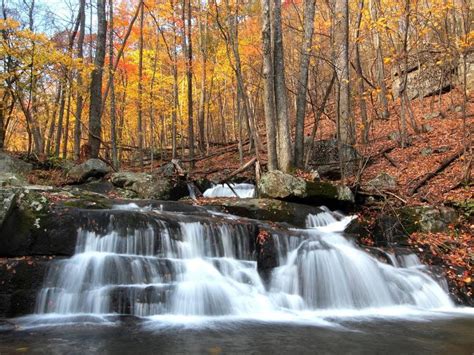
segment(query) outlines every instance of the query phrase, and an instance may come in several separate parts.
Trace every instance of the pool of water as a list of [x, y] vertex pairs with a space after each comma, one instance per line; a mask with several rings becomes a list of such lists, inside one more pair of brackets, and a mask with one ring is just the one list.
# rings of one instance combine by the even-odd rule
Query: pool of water
[[388, 316], [325, 317], [309, 320], [264, 321], [217, 318], [175, 319], [171, 320], [164, 317], [143, 319], [132, 317], [99, 317], [49, 318], [54, 324], [47, 324], [48, 319], [25, 318], [14, 320], [17, 330], [0, 333], [0, 354], [22, 353], [55, 354], [230, 354], [329, 354], [340, 353], [363, 354], [474, 354], [474, 316], [470, 313], [433, 313], [427, 314], [414, 314], [408, 317]]

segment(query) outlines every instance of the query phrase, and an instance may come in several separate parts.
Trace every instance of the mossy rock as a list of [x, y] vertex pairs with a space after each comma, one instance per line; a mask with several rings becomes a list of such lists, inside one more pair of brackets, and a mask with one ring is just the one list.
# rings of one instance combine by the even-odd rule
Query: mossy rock
[[459, 216], [453, 208], [445, 207], [421, 206], [416, 206], [412, 207], [405, 207], [400, 209], [399, 212], [400, 220], [404, 228], [408, 234], [416, 232], [425, 232], [429, 233], [444, 232], [449, 230], [449, 225], [455, 224]]

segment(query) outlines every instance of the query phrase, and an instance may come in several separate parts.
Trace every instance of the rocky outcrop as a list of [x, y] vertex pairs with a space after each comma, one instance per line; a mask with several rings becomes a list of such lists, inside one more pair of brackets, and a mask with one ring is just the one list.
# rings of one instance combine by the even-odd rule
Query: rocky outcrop
[[354, 196], [349, 188], [343, 185], [336, 185], [328, 182], [316, 181], [308, 181], [298, 177], [278, 171], [271, 171], [262, 176], [258, 184], [259, 197], [281, 199], [289, 201], [296, 201], [311, 204], [325, 205], [329, 207], [339, 207], [350, 204], [354, 202]]
[[100, 178], [104, 176], [111, 171], [110, 167], [106, 163], [99, 159], [90, 159], [85, 162], [81, 164], [75, 166], [70, 169], [68, 173], [68, 178], [71, 182], [76, 183], [81, 183], [86, 181], [90, 178]]
[[143, 199], [172, 200], [176, 200], [188, 196], [189, 192], [185, 181], [180, 179], [167, 176], [153, 175], [145, 173], [123, 172], [119, 172], [111, 175], [111, 181], [114, 186], [133, 192], [136, 197]]
[[395, 99], [399, 97], [404, 86], [403, 79], [406, 73], [407, 77], [406, 90], [407, 95], [410, 100], [421, 97], [426, 97], [449, 91], [453, 87], [456, 82], [456, 65], [453, 61], [445, 60], [427, 50], [421, 53], [417, 56], [413, 56], [408, 59], [408, 65], [401, 68], [401, 73], [398, 72], [396, 65], [394, 68], [392, 86], [392, 93]]
[[432, 233], [448, 231], [450, 225], [452, 225], [456, 223], [458, 216], [457, 212], [453, 208], [441, 206], [440, 207], [428, 206], [416, 206], [414, 207], [405, 207], [400, 210], [400, 219], [407, 233], [419, 232]]

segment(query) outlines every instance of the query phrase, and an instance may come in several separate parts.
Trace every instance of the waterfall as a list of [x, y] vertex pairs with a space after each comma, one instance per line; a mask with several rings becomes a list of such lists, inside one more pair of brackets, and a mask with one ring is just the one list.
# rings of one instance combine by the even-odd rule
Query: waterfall
[[216, 185], [208, 189], [204, 192], [203, 196], [207, 198], [226, 197], [255, 198], [255, 187], [253, 184], [243, 183], [237, 184], [231, 183], [229, 184], [222, 184]]
[[[351, 219], [325, 209], [320, 215], [308, 216], [306, 229], [279, 229], [271, 234], [277, 265], [273, 270], [268, 281], [263, 282], [257, 270], [256, 247], [255, 243], [257, 232], [255, 221], [245, 221], [225, 214], [189, 215], [139, 207], [133, 204], [115, 208], [120, 214], [112, 214], [107, 228], [78, 228], [75, 255], [70, 258], [53, 263], [37, 297], [36, 312], [40, 314], [50, 313], [61, 314], [130, 314], [143, 317], [156, 315], [179, 316], [250, 316], [328, 310], [358, 310], [399, 306], [407, 306], [427, 309], [454, 307], [447, 293], [429, 274], [414, 255], [404, 255], [396, 265], [384, 264], [345, 238], [342, 232]], [[137, 227], [116, 228], [117, 218], [125, 218], [131, 212], [146, 217]]]

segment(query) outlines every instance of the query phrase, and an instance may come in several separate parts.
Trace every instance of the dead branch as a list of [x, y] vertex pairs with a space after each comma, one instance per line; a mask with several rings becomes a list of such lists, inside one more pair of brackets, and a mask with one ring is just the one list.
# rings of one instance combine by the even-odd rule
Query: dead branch
[[410, 196], [417, 192], [417, 190], [426, 184], [427, 182], [440, 173], [461, 156], [465, 153], [463, 148], [452, 155], [443, 160], [437, 168], [433, 171], [425, 175], [408, 191], [408, 195]]

